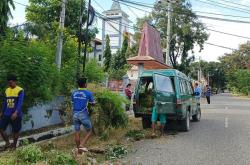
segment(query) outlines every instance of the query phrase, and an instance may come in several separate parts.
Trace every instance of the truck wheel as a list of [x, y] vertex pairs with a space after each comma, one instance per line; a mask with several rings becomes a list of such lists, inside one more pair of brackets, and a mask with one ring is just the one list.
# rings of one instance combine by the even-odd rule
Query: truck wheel
[[187, 110], [185, 119], [180, 121], [181, 123], [181, 130], [187, 132], [190, 130], [190, 112], [188, 111]]
[[199, 108], [197, 112], [198, 113], [192, 116], [192, 120], [196, 122], [200, 121], [201, 117], [201, 109]]
[[152, 125], [151, 118], [150, 116], [143, 116], [142, 119], [142, 123], [143, 129], [150, 128], [151, 128], [151, 123]]

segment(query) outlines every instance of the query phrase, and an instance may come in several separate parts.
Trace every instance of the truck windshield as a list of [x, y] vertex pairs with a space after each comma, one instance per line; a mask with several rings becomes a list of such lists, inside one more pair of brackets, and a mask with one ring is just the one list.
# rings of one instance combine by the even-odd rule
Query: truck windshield
[[172, 92], [173, 94], [174, 90], [174, 89], [172, 81], [170, 77], [165, 76], [156, 74], [155, 77], [155, 79], [156, 83], [155, 81], [156, 89], [157, 91], [166, 92]]

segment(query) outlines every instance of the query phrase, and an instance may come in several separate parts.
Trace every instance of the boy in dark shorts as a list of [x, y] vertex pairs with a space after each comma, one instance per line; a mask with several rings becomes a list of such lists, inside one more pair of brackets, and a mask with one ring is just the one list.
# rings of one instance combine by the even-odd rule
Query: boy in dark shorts
[[[23, 103], [24, 97], [24, 90], [16, 84], [17, 78], [15, 75], [9, 75], [7, 79], [8, 81], [8, 87], [5, 92], [5, 98], [4, 102], [3, 111], [0, 115], [0, 133], [2, 137], [6, 143], [5, 145], [5, 149], [6, 149], [11, 146], [15, 149], [16, 148], [20, 130], [21, 130], [22, 124], [22, 112], [21, 108]], [[11, 124], [12, 128], [13, 135], [14, 141], [12, 145], [10, 144], [9, 139], [5, 132], [6, 129], [9, 124]]]
[[[78, 153], [80, 153], [88, 150], [87, 149], [85, 146], [86, 143], [89, 139], [91, 135], [92, 131], [92, 124], [90, 119], [88, 110], [87, 108], [88, 104], [94, 105], [94, 98], [92, 92], [89, 91], [85, 88], [87, 87], [86, 80], [85, 78], [80, 78], [77, 83], [79, 87], [78, 90], [74, 91], [72, 94], [73, 114], [73, 120], [75, 131], [75, 140], [78, 151]], [[81, 143], [80, 138], [80, 127], [82, 124], [87, 132], [87, 133], [85, 137]]]

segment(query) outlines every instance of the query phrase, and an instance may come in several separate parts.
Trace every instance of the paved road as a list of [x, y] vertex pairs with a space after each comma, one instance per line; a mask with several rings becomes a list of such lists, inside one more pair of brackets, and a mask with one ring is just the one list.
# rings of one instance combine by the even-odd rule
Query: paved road
[[134, 153], [130, 153], [124, 162], [128, 162], [128, 164], [159, 165], [159, 164], [166, 165], [250, 165], [250, 99], [235, 98], [228, 94], [223, 94], [211, 97], [211, 105], [206, 105], [204, 101], [202, 107], [202, 120], [197, 123], [192, 123], [190, 132], [181, 132], [176, 135], [170, 135], [159, 139], [147, 140], [136, 142], [133, 148]]

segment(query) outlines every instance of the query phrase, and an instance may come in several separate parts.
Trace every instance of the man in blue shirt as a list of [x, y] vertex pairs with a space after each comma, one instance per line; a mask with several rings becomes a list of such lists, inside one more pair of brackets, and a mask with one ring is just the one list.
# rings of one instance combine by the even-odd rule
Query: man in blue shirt
[[12, 146], [15, 150], [16, 147], [19, 135], [19, 131], [21, 130], [22, 122], [22, 112], [21, 108], [23, 103], [24, 97], [24, 90], [16, 84], [17, 78], [15, 75], [9, 75], [7, 79], [8, 81], [8, 87], [5, 92], [5, 98], [3, 107], [3, 111], [0, 115], [1, 120], [0, 121], [0, 133], [2, 137], [6, 143], [5, 148], [6, 149], [11, 146], [9, 140], [8, 136], [4, 132], [9, 124], [11, 124], [12, 128], [13, 135], [14, 141]]
[[194, 93], [196, 100], [197, 104], [200, 104], [200, 100], [202, 92], [201, 88], [198, 83], [195, 83]]
[[[90, 137], [92, 132], [92, 125], [87, 107], [88, 105], [89, 104], [94, 105], [94, 98], [92, 92], [86, 90], [87, 85], [86, 83], [86, 79], [84, 78], [80, 78], [77, 83], [79, 87], [78, 90], [74, 91], [72, 94], [73, 114], [73, 120], [75, 131], [76, 131], [75, 136], [75, 140], [78, 151], [78, 153], [80, 153], [84, 151], [87, 151], [87, 148], [85, 146], [86, 143]], [[81, 143], [80, 138], [80, 126], [83, 125], [87, 132], [86, 136], [85, 137]]]
[[211, 89], [210, 88], [207, 84], [206, 87], [205, 95], [207, 100], [207, 102], [209, 105], [210, 103]]

